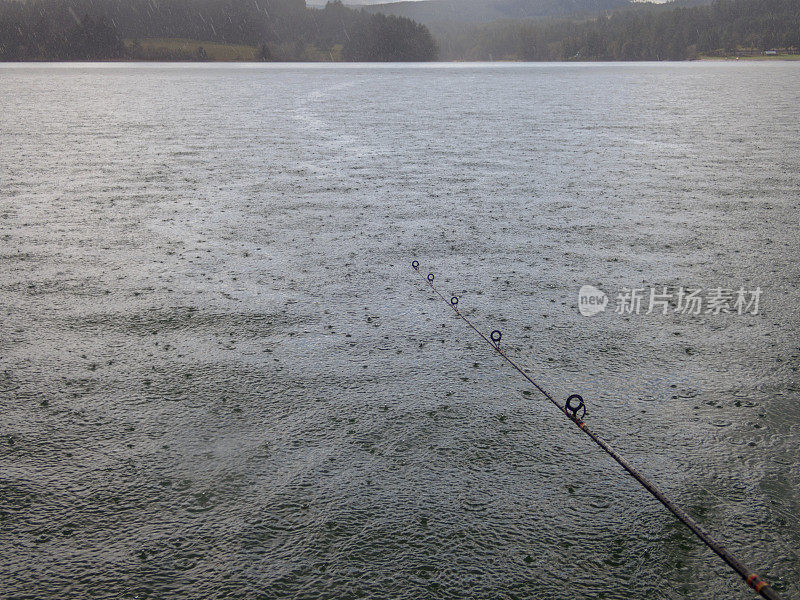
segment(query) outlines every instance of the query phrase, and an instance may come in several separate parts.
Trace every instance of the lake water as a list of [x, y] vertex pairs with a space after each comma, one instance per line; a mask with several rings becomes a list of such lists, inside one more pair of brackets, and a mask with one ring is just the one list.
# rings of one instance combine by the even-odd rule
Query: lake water
[[[799, 63], [741, 63], [626, 64], [293, 65], [23, 64], [0, 66], [0, 595], [7, 598], [490, 599], [752, 599], [743, 582], [458, 320], [409, 265], [415, 258], [484, 330], [503, 329], [503, 347], [559, 399], [579, 392], [588, 403], [587, 423], [789, 598], [800, 598], [800, 265]], [[660, 314], [617, 314], [612, 309], [622, 288], [762, 289], [758, 314]], [[589, 283], [611, 296], [607, 312], [590, 318], [578, 313], [578, 289]]]

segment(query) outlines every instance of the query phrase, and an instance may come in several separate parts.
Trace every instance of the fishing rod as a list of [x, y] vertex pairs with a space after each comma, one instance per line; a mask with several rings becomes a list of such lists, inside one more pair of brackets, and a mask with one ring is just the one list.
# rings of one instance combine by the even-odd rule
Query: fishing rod
[[434, 285], [435, 276], [432, 272], [425, 276], [419, 271], [420, 263], [415, 259], [412, 263], [412, 268], [423, 276], [431, 289], [446, 304], [498, 354], [529, 382], [548, 400], [553, 404], [584, 433], [612, 458], [629, 474], [696, 535], [704, 543], [738, 573], [753, 590], [767, 600], [782, 600], [781, 596], [762, 578], [724, 547], [693, 518], [669, 498], [654, 484], [645, 477], [606, 442], [587, 427], [583, 420], [586, 410], [583, 398], [577, 394], [570, 395], [563, 405], [541, 386], [501, 349], [500, 344], [502, 333], [498, 330], [493, 330], [488, 337], [465, 316], [458, 308], [459, 297], [453, 295], [449, 301], [445, 297]]

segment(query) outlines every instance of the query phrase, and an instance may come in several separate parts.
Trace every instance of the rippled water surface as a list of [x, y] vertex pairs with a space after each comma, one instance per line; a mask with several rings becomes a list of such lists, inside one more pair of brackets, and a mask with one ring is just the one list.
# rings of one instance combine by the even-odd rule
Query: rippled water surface
[[[576, 391], [587, 399], [589, 424], [789, 598], [800, 598], [800, 412], [799, 121], [800, 63], [728, 64], [330, 66], [122, 65], [3, 65], [0, 75], [0, 596], [9, 598], [584, 599], [751, 599], [743, 582], [458, 321], [409, 266], [415, 258], [482, 328], [503, 330], [503, 346], [560, 399]], [[623, 287], [762, 288], [759, 315], [579, 315], [576, 291], [589, 283], [613, 295]]]

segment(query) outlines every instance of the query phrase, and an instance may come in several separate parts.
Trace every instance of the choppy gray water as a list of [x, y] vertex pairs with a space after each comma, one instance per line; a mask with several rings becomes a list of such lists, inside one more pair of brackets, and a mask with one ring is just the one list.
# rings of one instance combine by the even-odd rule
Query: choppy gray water
[[[577, 391], [588, 400], [591, 425], [791, 599], [800, 597], [800, 413], [799, 356], [800, 64], [706, 64], [337, 66], [119, 65], [0, 65], [0, 596], [11, 598], [326, 598], [745, 599], [753, 596], [729, 569], [494, 355], [431, 293], [409, 264], [415, 257], [483, 328], [502, 328], [504, 347], [560, 398]], [[579, 315], [576, 292], [587, 283], [614, 295], [622, 286], [762, 287], [759, 315]]]

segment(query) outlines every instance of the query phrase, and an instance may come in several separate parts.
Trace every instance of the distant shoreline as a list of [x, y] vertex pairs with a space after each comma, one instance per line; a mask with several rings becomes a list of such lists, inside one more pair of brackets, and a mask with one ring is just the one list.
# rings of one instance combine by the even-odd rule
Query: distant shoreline
[[[135, 58], [116, 58], [114, 59], [68, 60], [36, 59], [0, 60], [0, 64], [32, 64], [55, 63], [63, 64], [76, 63], [160, 63], [183, 64], [281, 64], [289, 65], [296, 64], [400, 64], [407, 63], [411, 64], [417, 61], [346, 61], [342, 60], [292, 61], [266, 61], [251, 59], [177, 59], [153, 58], [149, 59]], [[786, 55], [784, 56], [754, 57], [700, 57], [695, 59], [654, 61], [648, 60], [555, 60], [551, 61], [499, 60], [488, 61], [480, 60], [446, 60], [424, 61], [424, 64], [484, 64], [489, 63], [506, 64], [523, 63], [560, 64], [583, 63], [613, 63], [618, 64], [661, 63], [720, 62], [735, 62], [739, 60], [750, 62], [793, 62], [800, 61], [800, 55]]]
[[[70, 59], [52, 60], [36, 58], [7, 61], [0, 60], [0, 63], [30, 63], [53, 62], [61, 63], [82, 62], [125, 63], [153, 63], [157, 62], [172, 63], [243, 63], [326, 64], [330, 63], [347, 64], [368, 63], [372, 61], [344, 61], [341, 47], [337, 46], [328, 52], [316, 51], [307, 54], [314, 59], [289, 61], [273, 60], [263, 60], [259, 58], [259, 47], [241, 44], [230, 44], [179, 38], [147, 38], [138, 40], [127, 39], [123, 42], [129, 55], [123, 57], [91, 60], [76, 60]], [[800, 61], [800, 54], [785, 54], [767, 55], [759, 54], [745, 56], [727, 55], [723, 56], [701, 55], [690, 59], [656, 62], [733, 61], [739, 60], [750, 61]], [[447, 60], [425, 61], [435, 63], [512, 63], [535, 62], [569, 63], [574, 62], [606, 62], [623, 63], [654, 62], [645, 60], [576, 60], [530, 61], [514, 58], [505, 58], [497, 60]]]
[[767, 55], [745, 56], [700, 56], [697, 60], [710, 61], [726, 61], [735, 60], [758, 61], [773, 61], [777, 60], [790, 61], [795, 61], [800, 60], [800, 55], [796, 54], [780, 54], [776, 55]]

